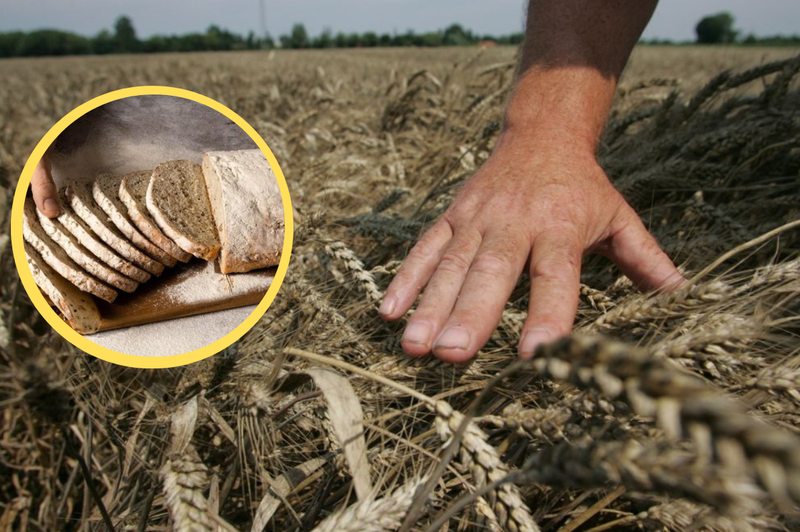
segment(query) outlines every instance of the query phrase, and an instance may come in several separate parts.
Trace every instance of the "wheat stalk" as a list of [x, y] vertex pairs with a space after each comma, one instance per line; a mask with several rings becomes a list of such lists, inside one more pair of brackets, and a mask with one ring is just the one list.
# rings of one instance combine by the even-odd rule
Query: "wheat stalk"
[[408, 482], [380, 499], [372, 498], [361, 500], [343, 510], [333, 514], [317, 525], [312, 532], [385, 532], [398, 529], [410, 507], [417, 489], [424, 484], [424, 479], [415, 479]]
[[228, 531], [235, 532], [235, 529], [210, 512], [208, 502], [202, 493], [209, 483], [207, 468], [202, 462], [193, 447], [189, 446], [183, 452], [174, 454], [167, 459], [159, 473], [163, 483], [163, 490], [170, 515], [175, 530], [194, 532], [218, 532], [218, 527]]
[[[470, 420], [467, 424], [460, 445], [460, 454], [463, 465], [471, 470], [477, 489], [492, 483], [501, 481], [508, 476], [509, 470], [499, 457], [495, 448], [487, 442], [488, 436]], [[520, 532], [537, 532], [539, 529], [522, 498], [518, 488], [510, 483], [504, 483], [488, 493], [486, 498], [498, 521], [499, 528]], [[449, 404], [439, 400], [435, 407], [437, 413], [436, 428], [438, 434], [447, 445], [464, 421], [464, 415], [454, 410]]]
[[748, 472], [765, 488], [778, 505], [785, 509], [800, 500], [800, 439], [766, 424], [746, 413], [741, 405], [727, 398], [698, 379], [680, 372], [646, 351], [615, 342], [578, 337], [565, 339], [540, 347], [532, 364], [543, 375], [597, 389], [609, 398], [623, 400], [639, 415], [655, 418], [668, 437], [677, 438], [688, 433], [703, 460], [719, 462], [725, 469]]
[[349, 247], [343, 242], [336, 240], [328, 239], [325, 243], [324, 249], [328, 255], [341, 261], [354, 278], [359, 282], [368, 298], [373, 302], [379, 302], [383, 296], [374, 279], [373, 275], [365, 268], [363, 263]]

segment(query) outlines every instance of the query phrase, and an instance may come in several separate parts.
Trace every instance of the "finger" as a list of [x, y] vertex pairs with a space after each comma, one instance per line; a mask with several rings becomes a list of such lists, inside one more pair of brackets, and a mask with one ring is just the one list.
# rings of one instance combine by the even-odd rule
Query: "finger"
[[470, 267], [452, 313], [444, 325], [441, 333], [436, 339], [433, 349], [435, 355], [443, 361], [457, 363], [466, 361], [473, 357], [488, 340], [500, 319], [506, 303], [520, 275], [529, 251], [524, 239], [513, 239], [508, 237], [506, 233], [495, 233], [486, 235]]
[[480, 233], [460, 232], [455, 235], [442, 255], [437, 267], [424, 291], [423, 296], [414, 314], [410, 317], [401, 342], [404, 350], [411, 356], [421, 356], [430, 352], [433, 340], [437, 337], [443, 325], [451, 313], [460, 292], [471, 263], [481, 243]]
[[394, 320], [404, 315], [415, 301], [423, 287], [427, 284], [441, 258], [445, 248], [452, 237], [452, 230], [450, 224], [442, 220], [432, 226], [423, 236], [411, 250], [397, 273], [387, 289], [382, 303], [379, 310], [380, 315], [387, 320]]
[[605, 254], [616, 263], [623, 273], [639, 288], [645, 290], [657, 289], [668, 290], [680, 286], [685, 280], [668, 256], [663, 251], [653, 236], [649, 233], [635, 213], [631, 213], [624, 224], [611, 238]]
[[522, 359], [530, 358], [539, 344], [553, 340], [570, 332], [577, 309], [579, 293], [581, 259], [583, 250], [579, 239], [572, 234], [560, 232], [549, 232], [541, 235], [534, 243], [530, 266], [531, 288], [528, 316], [523, 326], [519, 347], [519, 354]]
[[37, 165], [33, 173], [31, 183], [31, 190], [34, 201], [40, 211], [46, 216], [50, 218], [57, 217], [60, 213], [60, 209], [58, 199], [58, 192], [51, 175], [50, 166], [43, 158]]

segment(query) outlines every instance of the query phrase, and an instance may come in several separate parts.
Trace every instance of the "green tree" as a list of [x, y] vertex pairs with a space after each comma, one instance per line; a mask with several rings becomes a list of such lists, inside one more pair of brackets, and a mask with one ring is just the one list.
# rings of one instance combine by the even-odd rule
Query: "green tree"
[[392, 45], [393, 39], [392, 35], [387, 33], [388, 34], [381, 34], [379, 37], [379, 41], [378, 45], [382, 47], [388, 47]]
[[139, 43], [132, 21], [129, 17], [123, 15], [118, 18], [115, 23], [115, 51], [119, 53], [129, 53], [137, 51]]
[[0, 33], [0, 57], [13, 57], [19, 55], [19, 45], [25, 36], [24, 32], [16, 31], [14, 32]]
[[471, 44], [475, 40], [471, 32], [465, 29], [459, 24], [453, 24], [445, 29], [442, 38], [442, 44], [447, 45], [462, 45]]
[[292, 28], [290, 35], [281, 37], [282, 44], [284, 47], [297, 49], [300, 48], [307, 48], [309, 45], [309, 41], [308, 34], [305, 27], [302, 23], [296, 23]]
[[18, 55], [25, 56], [55, 56], [87, 54], [91, 52], [91, 43], [86, 37], [80, 36], [72, 33], [48, 29], [32, 31], [24, 35], [18, 45], [17, 51]]
[[414, 43], [419, 46], [430, 47], [439, 47], [442, 43], [442, 36], [440, 32], [427, 32], [419, 37], [417, 42]]
[[109, 54], [115, 52], [115, 41], [114, 36], [106, 29], [102, 29], [92, 40], [92, 51], [96, 54]]
[[325, 28], [321, 34], [317, 38], [313, 39], [312, 44], [312, 48], [320, 48], [324, 49], [332, 47], [334, 44], [334, 40], [332, 36], [330, 28]]
[[698, 23], [695, 28], [698, 43], [709, 44], [726, 44], [735, 42], [738, 32], [733, 27], [735, 19], [730, 13], [722, 12], [717, 14], [704, 17]]
[[377, 47], [379, 40], [378, 35], [374, 32], [369, 31], [363, 34], [361, 40], [361, 45], [365, 47]]

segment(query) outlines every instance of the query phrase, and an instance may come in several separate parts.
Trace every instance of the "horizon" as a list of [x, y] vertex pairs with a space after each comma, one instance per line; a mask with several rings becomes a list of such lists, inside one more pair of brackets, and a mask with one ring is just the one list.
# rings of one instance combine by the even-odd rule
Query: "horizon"
[[[455, 8], [456, 0], [444, 0], [434, 3], [417, 0], [386, 0], [379, 2], [364, 0], [340, 0], [334, 3], [321, 0], [300, 0], [296, 2], [263, 0], [265, 8], [265, 29], [274, 38], [289, 33], [293, 24], [302, 23], [310, 35], [318, 35], [327, 29], [333, 34], [375, 32], [379, 34], [401, 34], [410, 30], [416, 33], [437, 32], [453, 24], [459, 24], [476, 34], [498, 36], [521, 32], [524, 28], [524, 2], [520, 0], [466, 1]], [[54, 0], [31, 0], [23, 4], [4, 8], [8, 13], [0, 24], [0, 32], [52, 29], [71, 32], [90, 37], [105, 29], [111, 30], [116, 19], [124, 14], [130, 17], [140, 40], [156, 35], [179, 35], [205, 32], [211, 24], [244, 36], [253, 31], [255, 35], [262, 36], [259, 0], [237, 0], [225, 3], [218, 0], [198, 0], [190, 12], [176, 0], [148, 0], [123, 6], [121, 1], [77, 0], [68, 6]], [[704, 16], [724, 11], [730, 12], [736, 19], [735, 27], [744, 35], [752, 33], [760, 37], [800, 33], [796, 20], [800, 20], [800, 2], [769, 0], [757, 4], [748, 0], [714, 0], [701, 3], [684, 0], [671, 0], [660, 3], [642, 36], [644, 40], [661, 39], [679, 42], [694, 41], [694, 26]], [[160, 7], [158, 14], [146, 7]], [[231, 4], [238, 4], [238, 9], [230, 9]], [[92, 13], [91, 18], [84, 15], [87, 11]], [[163, 24], [170, 20], [170, 28]], [[358, 17], [349, 16], [358, 11]]]

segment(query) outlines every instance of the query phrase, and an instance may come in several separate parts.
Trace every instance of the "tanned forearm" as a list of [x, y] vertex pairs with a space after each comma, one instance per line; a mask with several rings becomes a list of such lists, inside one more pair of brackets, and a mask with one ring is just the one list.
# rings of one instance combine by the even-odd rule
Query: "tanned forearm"
[[528, 8], [526, 37], [523, 47], [517, 82], [506, 114], [505, 129], [520, 134], [544, 134], [558, 137], [567, 142], [575, 142], [579, 148], [594, 150], [611, 106], [617, 81], [633, 48], [654, 11], [657, 2], [653, 0], [531, 0]]
[[581, 260], [584, 253], [599, 252], [612, 259], [634, 284], [645, 289], [669, 289], [681, 283], [680, 273], [647, 231], [639, 217], [611, 184], [595, 157], [595, 149], [613, 99], [616, 83], [630, 52], [654, 9], [655, 0], [530, 0], [527, 37], [518, 77], [507, 111], [503, 129], [488, 160], [467, 180], [445, 213], [414, 246], [385, 295], [380, 311], [386, 320], [400, 319], [411, 307], [424, 287], [423, 295], [407, 325], [401, 345], [412, 357], [433, 353], [444, 361], [462, 362], [472, 357], [489, 340], [526, 265], [531, 284], [528, 313], [520, 335], [519, 356], [532, 357], [538, 345], [570, 333], [578, 307]]

